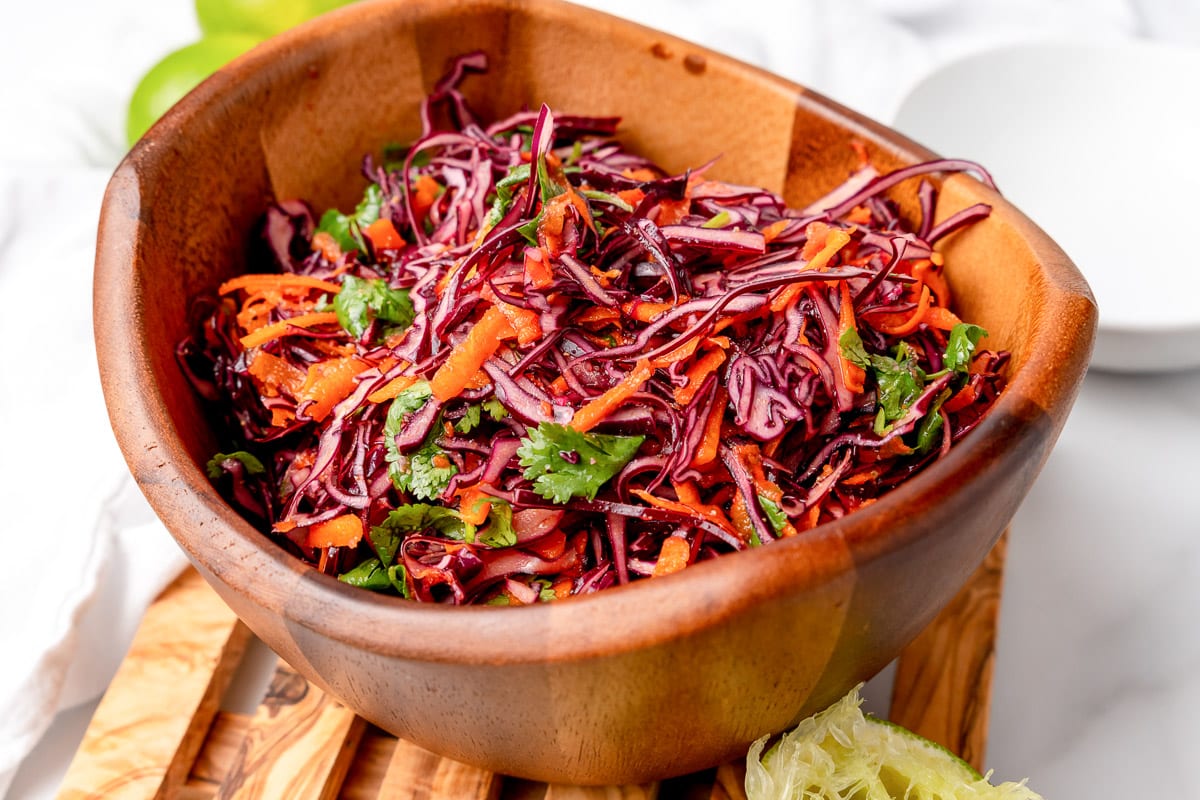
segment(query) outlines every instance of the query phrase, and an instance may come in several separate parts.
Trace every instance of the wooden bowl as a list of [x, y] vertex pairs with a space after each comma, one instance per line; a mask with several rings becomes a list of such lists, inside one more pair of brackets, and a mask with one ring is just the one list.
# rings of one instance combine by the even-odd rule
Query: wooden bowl
[[271, 198], [308, 197], [316, 208], [351, 205], [361, 192], [360, 157], [418, 133], [417, 106], [454, 54], [479, 48], [493, 59], [489, 74], [468, 79], [465, 92], [486, 119], [543, 102], [574, 113], [623, 116], [625, 141], [672, 170], [724, 154], [713, 174], [739, 183], [762, 184], [800, 206], [845, 178], [857, 159], [848, 142], [859, 138], [883, 169], [926, 159], [932, 154], [895, 133], [785, 80], [657, 32], [568, 4], [511, 0], [410, 1], [358, 4], [270, 41], [223, 69], [165, 116], [119, 166], [108, 188], [100, 227], [96, 272], [95, 325], [103, 382], [114, 428], [135, 479], [190, 559], [248, 626], [295, 668], [371, 722], [436, 752], [497, 772], [571, 784], [636, 782], [697, 770], [742, 755], [754, 738], [792, 725], [887, 665], [953, 595], [1003, 531], [1039, 471], [1067, 415], [1088, 361], [1096, 313], [1087, 285], [1060, 249], [1015, 208], [971, 178], [956, 175], [943, 182], [940, 216], [981, 200], [996, 207], [989, 220], [951, 238], [945, 253], [958, 309], [991, 331], [989, 346], [1013, 351], [1010, 384], [984, 423], [940, 461], [867, 509], [793, 539], [697, 565], [676, 575], [557, 603], [518, 608], [429, 607], [344, 586], [296, 560], [246, 523], [209, 484], [202, 467], [218, 443], [174, 358], [192, 300], [243, 269], [243, 252], [253, 223]]

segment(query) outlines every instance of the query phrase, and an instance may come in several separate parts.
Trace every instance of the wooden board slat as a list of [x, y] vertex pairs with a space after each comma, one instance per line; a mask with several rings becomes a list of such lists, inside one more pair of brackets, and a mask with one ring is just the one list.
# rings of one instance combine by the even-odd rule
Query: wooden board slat
[[[149, 610], [126, 660], [96, 713], [60, 793], [60, 798], [131, 798], [168, 797], [186, 800], [256, 797], [422, 800], [647, 800], [682, 792], [689, 799], [744, 800], [744, 765], [741, 761], [663, 784], [593, 788], [543, 784], [495, 775], [436, 755], [366, 724], [281, 663], [255, 715], [216, 711], [250, 636], [196, 573], [189, 571], [171, 586]], [[978, 769], [985, 752], [994, 647], [1006, 541], [1004, 537], [954, 600], [902, 655], [897, 665], [890, 718], [960, 753]]]
[[500, 776], [435, 754], [405, 740], [397, 740], [378, 797], [382, 800], [495, 800], [499, 795], [502, 783]]
[[90, 798], [165, 798], [179, 794], [218, 706], [251, 634], [196, 572], [189, 569], [173, 582], [147, 612], [127, 654], [96, 711], [57, 795], [63, 800]]
[[217, 793], [218, 800], [257, 800], [261, 798], [289, 798], [293, 800], [332, 800], [337, 797], [366, 725], [365, 721], [298, 674], [286, 663], [280, 661], [267, 691], [250, 723], [233, 764]]
[[988, 727], [996, 637], [1007, 539], [1006, 531], [973, 575], [952, 601], [902, 654], [898, 663], [893, 687], [890, 720], [942, 745], [956, 753], [978, 770], [983, 771]]

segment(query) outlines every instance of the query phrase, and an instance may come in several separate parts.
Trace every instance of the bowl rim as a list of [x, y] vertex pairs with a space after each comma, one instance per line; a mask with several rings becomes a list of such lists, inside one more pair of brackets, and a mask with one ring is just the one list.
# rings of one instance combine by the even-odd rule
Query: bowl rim
[[[297, 54], [332, 27], [364, 25], [400, 6], [418, 19], [443, 13], [448, 7], [433, 0], [350, 5], [270, 40], [232, 62], [182, 100], [155, 125], [118, 166], [106, 191], [97, 246], [94, 304], [98, 359], [114, 432], [139, 485], [176, 540], [202, 572], [258, 605], [319, 635], [385, 656], [432, 662], [508, 664], [573, 661], [625, 652], [680, 638], [728, 622], [749, 606], [829, 581], [865, 563], [910, 546], [922, 535], [900, 523], [913, 512], [986, 479], [990, 469], [1018, 452], [1023, 435], [1010, 422], [1040, 412], [1061, 426], [1087, 365], [1095, 322], [1095, 307], [1086, 283], [1061, 249], [1001, 196], [967, 176], [952, 176], [973, 199], [993, 205], [993, 214], [1015, 228], [1041, 267], [1046, 295], [1024, 367], [1010, 382], [993, 409], [963, 443], [870, 506], [795, 538], [704, 562], [663, 580], [641, 581], [560, 602], [522, 607], [459, 607], [420, 604], [347, 586], [292, 556], [244, 520], [221, 497], [183, 448], [154, 381], [137, 291], [136, 266], [144, 225], [139, 219], [140, 187], [181, 129], [227, 91], [252, 94], [265, 82], [264, 64], [286, 62], [299, 69]], [[650, 35], [680, 50], [697, 53], [731, 73], [770, 84], [807, 111], [832, 120], [911, 161], [931, 160], [935, 154], [908, 138], [791, 81], [665, 33], [597, 11], [553, 0], [463, 0], [450, 7], [487, 7], [589, 18], [632, 35]], [[545, 636], [547, 631], [589, 631], [588, 636]], [[1055, 318], [1083, 321], [1066, 331], [1053, 324]], [[807, 558], [819, 549], [843, 554], [822, 560]], [[127, 310], [124, 314], [102, 314], [104, 308]], [[253, 573], [253, 580], [227, 578]], [[612, 625], [612, 618], [638, 623]]]

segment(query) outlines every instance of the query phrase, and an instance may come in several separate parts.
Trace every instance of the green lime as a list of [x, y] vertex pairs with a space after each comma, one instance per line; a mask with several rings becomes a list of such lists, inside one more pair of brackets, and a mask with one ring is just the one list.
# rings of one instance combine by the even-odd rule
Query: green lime
[[795, 730], [786, 734], [764, 756], [763, 749], [769, 737], [754, 742], [747, 757], [746, 793], [748, 800], [991, 800], [1043, 800], [1022, 782], [994, 785], [950, 751], [899, 726], [862, 714], [860, 697], [856, 689], [828, 709], [802, 722]]
[[305, 21], [313, 15], [310, 0], [196, 0], [195, 7], [200, 27], [205, 36], [233, 33], [250, 34], [267, 38]]
[[132, 146], [155, 121], [181, 98], [211, 74], [237, 56], [250, 49], [261, 41], [258, 37], [243, 35], [225, 35], [205, 38], [198, 42], [170, 53], [147, 72], [135, 89], [129, 105], [126, 127], [127, 139]]
[[201, 30], [208, 36], [227, 33], [244, 33], [267, 37], [277, 34], [324, 12], [346, 4], [349, 0], [195, 0], [195, 8]]

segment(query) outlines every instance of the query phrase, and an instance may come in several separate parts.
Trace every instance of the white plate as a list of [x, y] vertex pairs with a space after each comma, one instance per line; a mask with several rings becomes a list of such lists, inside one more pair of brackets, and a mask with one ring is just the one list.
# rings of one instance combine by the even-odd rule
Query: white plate
[[1140, 42], [1113, 44], [1029, 44], [976, 54], [942, 68], [918, 84], [900, 105], [894, 127], [944, 156], [977, 160], [990, 170], [1003, 194], [1041, 226], [1067, 252], [1090, 283], [1100, 307], [1100, 323], [1092, 366], [1119, 371], [1162, 371], [1200, 366], [1200, 51]]

